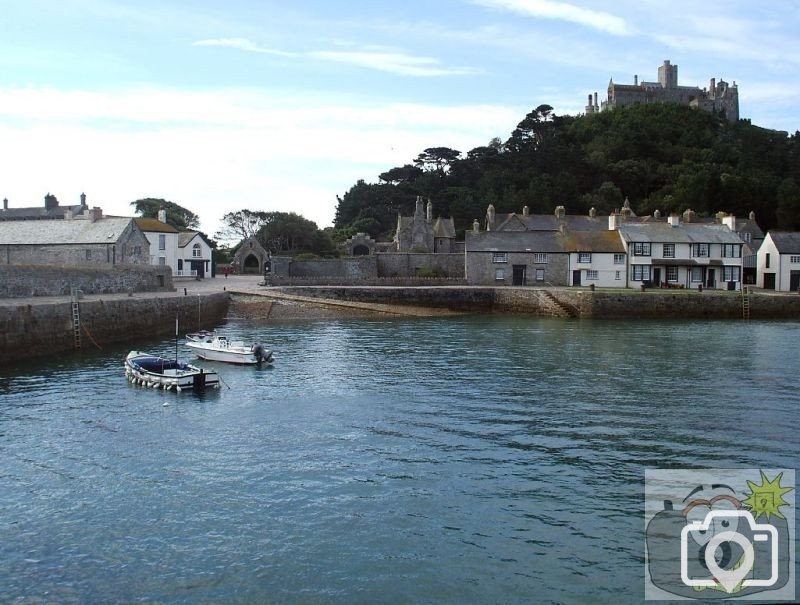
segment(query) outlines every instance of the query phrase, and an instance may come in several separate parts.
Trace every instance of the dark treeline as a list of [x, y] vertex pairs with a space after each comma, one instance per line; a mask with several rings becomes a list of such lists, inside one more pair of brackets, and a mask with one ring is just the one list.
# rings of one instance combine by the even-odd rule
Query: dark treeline
[[526, 204], [532, 213], [549, 213], [562, 204], [570, 214], [587, 213], [592, 206], [602, 215], [621, 207], [626, 196], [637, 214], [681, 212], [689, 207], [703, 217], [723, 210], [744, 218], [753, 210], [762, 229], [800, 230], [800, 131], [793, 134], [756, 127], [744, 119], [733, 125], [722, 117], [674, 104], [641, 105], [583, 116], [556, 116], [549, 105], [541, 105], [524, 117], [505, 142], [498, 139], [464, 153], [445, 147], [427, 148], [411, 163], [385, 171], [374, 185], [360, 180], [338, 201], [335, 226], [340, 238], [361, 231], [379, 239], [391, 238], [399, 212], [412, 215], [416, 195], [432, 199], [435, 215], [452, 216], [460, 236], [475, 218], [483, 222], [487, 205], [493, 204], [498, 212], [520, 212]]

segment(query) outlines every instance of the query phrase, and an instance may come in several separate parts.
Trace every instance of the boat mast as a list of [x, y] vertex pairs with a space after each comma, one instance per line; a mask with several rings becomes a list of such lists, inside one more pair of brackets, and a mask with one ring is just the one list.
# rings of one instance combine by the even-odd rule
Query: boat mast
[[176, 370], [177, 372], [178, 360], [178, 337], [179, 329], [178, 318], [178, 314], [176, 311], [176, 318], [175, 341], [175, 358]]

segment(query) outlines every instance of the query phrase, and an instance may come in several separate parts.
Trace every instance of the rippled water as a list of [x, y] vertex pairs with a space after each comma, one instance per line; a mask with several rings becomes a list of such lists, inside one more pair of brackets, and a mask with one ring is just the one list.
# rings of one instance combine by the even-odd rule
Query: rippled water
[[[345, 320], [266, 325], [238, 321], [226, 326], [230, 335], [269, 343], [277, 351], [274, 369], [215, 365], [230, 388], [204, 395], [165, 393], [128, 385], [122, 372], [123, 347], [1, 369], [0, 377], [0, 602], [316, 603], [320, 602], [571, 603], [639, 603], [644, 597], [642, 497], [645, 468], [685, 467], [800, 467], [798, 371], [800, 323], [718, 322], [587, 322], [488, 316], [440, 319]], [[168, 340], [134, 343], [151, 352], [171, 353], [175, 344]]]

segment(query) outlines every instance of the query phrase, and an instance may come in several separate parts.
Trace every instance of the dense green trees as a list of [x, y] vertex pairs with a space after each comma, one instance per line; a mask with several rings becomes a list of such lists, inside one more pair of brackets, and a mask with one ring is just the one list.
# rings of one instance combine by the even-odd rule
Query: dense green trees
[[166, 213], [166, 222], [175, 228], [179, 231], [185, 231], [189, 229], [197, 230], [199, 226], [199, 217], [191, 211], [173, 202], [158, 198], [143, 198], [130, 203], [134, 208], [137, 213], [146, 218], [158, 218], [158, 211], [163, 208]]
[[524, 117], [505, 142], [495, 139], [464, 154], [446, 147], [427, 148], [411, 163], [382, 172], [378, 185], [359, 181], [338, 200], [335, 227], [343, 235], [363, 231], [377, 238], [391, 238], [398, 213], [411, 214], [417, 194], [433, 200], [436, 215], [452, 215], [459, 231], [471, 226], [473, 219], [482, 220], [488, 203], [493, 203], [498, 212], [519, 212], [526, 204], [532, 212], [549, 213], [558, 205], [564, 205], [569, 213], [582, 213], [594, 206], [602, 214], [619, 207], [627, 196], [637, 214], [678, 211], [691, 208], [700, 215], [712, 215], [722, 209], [744, 218], [753, 210], [762, 228], [800, 229], [800, 132], [792, 134], [755, 127], [744, 119], [733, 125], [720, 116], [674, 104], [641, 105], [583, 116], [556, 116], [549, 105], [540, 105]]

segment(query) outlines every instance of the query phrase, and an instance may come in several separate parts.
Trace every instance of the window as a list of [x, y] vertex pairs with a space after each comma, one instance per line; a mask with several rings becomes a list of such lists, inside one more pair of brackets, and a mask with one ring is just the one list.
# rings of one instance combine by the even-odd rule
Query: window
[[632, 274], [631, 279], [634, 281], [641, 281], [650, 280], [650, 273], [651, 269], [650, 265], [632, 265]]
[[544, 264], [547, 263], [547, 254], [545, 253], [535, 253], [534, 256], [534, 263], [540, 264]]
[[138, 256], [141, 255], [141, 246], [134, 246], [134, 255]]
[[199, 243], [195, 243], [193, 247], [192, 252], [192, 257], [195, 258], [200, 258], [201, 256], [201, 248]]
[[615, 280], [621, 280], [621, 271], [615, 271]]
[[507, 252], [492, 252], [492, 263], [507, 263], [508, 261]]
[[92, 252], [91, 249], [86, 249], [85, 252], [85, 260], [91, 260], [92, 256]]
[[501, 268], [497, 268], [496, 270], [495, 268], [495, 281], [504, 281], [505, 277], [505, 269]]
[[663, 246], [663, 258], [675, 258], [675, 243], [664, 243]]
[[723, 268], [723, 281], [739, 281], [739, 267], [735, 266], [727, 266]]
[[770, 268], [771, 255], [770, 253], [766, 253], [765, 266], [766, 268]]
[[158, 259], [160, 267], [161, 266], [165, 266], [166, 264], [166, 258], [162, 256], [161, 255]]
[[633, 242], [633, 256], [651, 256], [651, 246], [650, 242]]
[[748, 242], [748, 243], [752, 241], [752, 234], [749, 232], [742, 232], [740, 234], [743, 240], [743, 241]]
[[159, 234], [158, 239], [159, 250], [165, 250], [166, 248], [166, 236], [163, 234]]
[[800, 256], [798, 256], [792, 255], [794, 256], [790, 256], [790, 263], [795, 264], [796, 264], [800, 263]]
[[536, 281], [543, 282], [545, 278], [545, 270], [542, 268], [536, 268], [535, 273], [535, 277]]
[[722, 244], [722, 256], [728, 258], [741, 258], [741, 245], [737, 244]]
[[666, 278], [668, 282], [678, 282], [678, 267], [674, 266], [667, 266], [666, 269]]
[[587, 270], [586, 275], [586, 279], [589, 280], [598, 280], [599, 278], [599, 274], [598, 270]]
[[709, 257], [709, 244], [705, 243], [697, 243], [692, 245], [692, 257]]
[[703, 282], [702, 267], [691, 267], [691, 276], [690, 278], [692, 282]]
[[615, 265], [620, 265], [625, 263], [625, 254], [616, 253], [615, 252], [613, 261]]
[[587, 252], [579, 252], [578, 255], [578, 263], [591, 263], [591, 253]]
[[182, 259], [178, 259], [177, 262], [177, 267], [178, 271], [182, 271], [183, 267], [183, 261]]

